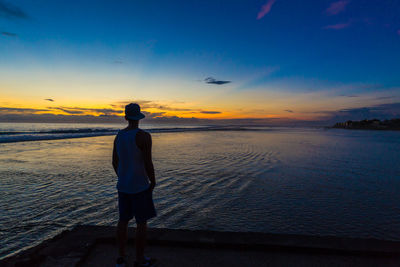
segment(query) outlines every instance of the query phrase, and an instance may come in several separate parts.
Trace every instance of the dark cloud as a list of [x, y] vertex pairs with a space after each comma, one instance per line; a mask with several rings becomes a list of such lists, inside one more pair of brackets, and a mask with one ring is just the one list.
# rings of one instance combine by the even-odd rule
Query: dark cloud
[[212, 77], [208, 77], [204, 79], [205, 83], [210, 84], [222, 85], [224, 84], [231, 83], [231, 81], [216, 80], [216, 79]]
[[54, 100], [49, 98], [48, 99], [44, 99], [44, 100], [52, 102], [54, 102]]
[[119, 109], [99, 108], [100, 109], [94, 108], [90, 108], [70, 107], [66, 107], [60, 106], [62, 107], [47, 107], [48, 109], [55, 110], [59, 110], [69, 114], [75, 114], [73, 115], [83, 114], [87, 112], [90, 112], [99, 113], [103, 115], [110, 115], [119, 114], [123, 113], [123, 111]]
[[52, 114], [48, 113], [42, 114], [0, 114], [0, 122], [39, 122], [54, 123], [58, 122], [69, 123], [120, 123], [124, 122], [124, 118], [120, 116], [108, 115], [101, 115], [97, 116], [91, 115], [74, 115]]
[[145, 100], [133, 100], [131, 101], [121, 101], [114, 103], [116, 104], [111, 104], [112, 107], [117, 108], [125, 108], [125, 106], [131, 103], [136, 103], [140, 105], [141, 109], [145, 108], [149, 108], [153, 107], [154, 103], [153, 101]]
[[396, 96], [384, 96], [382, 97], [378, 97], [375, 99], [380, 100], [385, 100], [394, 98]]
[[[107, 114], [91, 115], [68, 114], [36, 113], [34, 112], [45, 111], [51, 111], [44, 109], [36, 109], [10, 108], [0, 107], [0, 122], [41, 122], [54, 123], [58, 122], [71, 123], [124, 123], [125, 121], [124, 117], [120, 115]], [[154, 113], [143, 111], [146, 116], [144, 120], [149, 123], [153, 123], [181, 125], [228, 125], [247, 126], [245, 125], [264, 126], [327, 126], [320, 123], [322, 122], [303, 121], [294, 119], [282, 118], [268, 118], [262, 119], [256, 118], [234, 119], [226, 119], [222, 120], [212, 119], [201, 119], [194, 117], [186, 118], [175, 116], [165, 116], [163, 111]]]
[[199, 113], [208, 114], [221, 114], [221, 112], [219, 111], [202, 111]]
[[181, 108], [174, 108], [169, 106], [163, 105], [156, 105], [152, 106], [152, 108], [156, 108], [161, 110], [172, 111], [193, 111], [193, 109]]
[[144, 109], [153, 108], [165, 111], [178, 111], [182, 112], [199, 111], [198, 109], [178, 108], [173, 107], [166, 105], [161, 105], [156, 102], [152, 101], [144, 100], [137, 100], [135, 101], [121, 101], [111, 105], [112, 107], [117, 108], [117, 107], [124, 108], [125, 106], [126, 105], [130, 103], [136, 103], [140, 105], [141, 109]]
[[28, 16], [23, 10], [18, 7], [17, 7], [10, 3], [0, 0], [0, 17], [10, 18], [11, 19], [15, 18], [20, 19], [24, 19], [28, 18]]
[[294, 113], [294, 111], [289, 109], [285, 110], [283, 110], [290, 113]]
[[55, 110], [59, 110], [65, 112], [65, 113], [73, 115], [84, 114], [84, 111], [71, 109], [59, 107], [53, 107], [55, 108], [48, 107], [51, 109]]
[[340, 95], [340, 96], [352, 98], [356, 97], [360, 97], [357, 95], [347, 95], [344, 94]]
[[0, 114], [20, 113], [32, 113], [39, 112], [50, 111], [47, 109], [41, 109], [23, 108], [16, 108], [4, 107], [0, 107]]
[[9, 37], [15, 37], [19, 36], [15, 33], [3, 31], [1, 32], [0, 33], [1, 35]]
[[375, 106], [356, 108], [344, 109], [336, 111], [329, 111], [315, 112], [317, 113], [321, 113], [325, 115], [327, 120], [332, 123], [345, 121], [350, 120], [378, 119], [382, 120], [396, 118], [400, 117], [400, 103], [390, 103], [386, 104], [383, 104]]
[[[71, 123], [124, 123], [125, 121], [124, 116], [115, 115], [109, 114], [89, 115], [69, 114], [60, 114], [42, 113], [44, 114], [25, 113], [21, 112], [17, 113], [6, 113], [2, 112], [0, 107], [0, 122], [41, 122], [54, 123], [58, 122]], [[146, 116], [145, 120], [151, 123], [162, 123], [185, 124], [192, 123], [194, 124], [199, 122], [199, 119], [195, 118], [183, 118], [175, 116], [163, 116], [164, 112], [149, 113], [151, 112], [143, 112]], [[17, 109], [20, 111], [24, 110], [29, 111], [40, 111], [33, 109]]]
[[141, 112], [147, 117], [144, 119], [149, 119], [161, 117], [166, 113], [164, 112], [157, 112], [153, 113], [144, 111]]

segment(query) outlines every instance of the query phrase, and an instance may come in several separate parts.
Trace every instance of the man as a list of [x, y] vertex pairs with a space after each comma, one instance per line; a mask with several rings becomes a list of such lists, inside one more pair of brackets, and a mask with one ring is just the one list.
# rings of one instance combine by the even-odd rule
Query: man
[[126, 266], [126, 258], [125, 250], [127, 238], [127, 231], [128, 223], [134, 216], [137, 224], [136, 233], [136, 257], [135, 266], [140, 267], [145, 267], [154, 266], [154, 260], [144, 256], [144, 251], [146, 238], [147, 220], [156, 216], [156, 212], [154, 206], [152, 198], [152, 192], [156, 184], [151, 151], [152, 144], [151, 135], [143, 130], [139, 129], [139, 120], [146, 116], [140, 112], [140, 105], [132, 103], [125, 107], [125, 118], [129, 123], [127, 127], [119, 131], [114, 141], [112, 165], [118, 177], [117, 187], [118, 191], [119, 220], [117, 228], [117, 238], [119, 249], [119, 256], [117, 260], [117, 266]]

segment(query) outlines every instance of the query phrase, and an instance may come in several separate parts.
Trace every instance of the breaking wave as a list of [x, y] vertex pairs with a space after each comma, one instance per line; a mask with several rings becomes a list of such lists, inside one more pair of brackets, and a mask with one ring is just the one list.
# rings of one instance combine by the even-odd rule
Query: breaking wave
[[[0, 143], [24, 142], [29, 141], [33, 141], [52, 140], [76, 138], [91, 137], [113, 135], [117, 134], [118, 130], [114, 128], [106, 129], [81, 128], [79, 129], [60, 129], [37, 131], [0, 131]], [[201, 127], [184, 127], [162, 128], [158, 128], [144, 129], [147, 131], [153, 133], [162, 133], [183, 132], [206, 131], [261, 131], [259, 130], [266, 131], [270, 129], [255, 127], [227, 126], [205, 126]]]

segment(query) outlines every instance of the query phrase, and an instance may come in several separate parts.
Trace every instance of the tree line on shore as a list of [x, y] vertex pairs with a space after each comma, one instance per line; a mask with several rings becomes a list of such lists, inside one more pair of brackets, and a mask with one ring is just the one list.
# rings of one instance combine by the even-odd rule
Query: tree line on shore
[[396, 119], [384, 120], [382, 121], [378, 119], [374, 119], [370, 120], [366, 119], [365, 120], [357, 121], [351, 121], [351, 120], [344, 122], [339, 122], [334, 125], [333, 128], [355, 129], [364, 129], [383, 130], [400, 130], [400, 119]]

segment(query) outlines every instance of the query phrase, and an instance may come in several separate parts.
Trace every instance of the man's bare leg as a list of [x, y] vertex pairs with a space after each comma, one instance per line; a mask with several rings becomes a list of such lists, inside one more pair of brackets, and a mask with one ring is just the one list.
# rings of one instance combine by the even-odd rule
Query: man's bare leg
[[126, 251], [127, 233], [128, 221], [120, 221], [118, 222], [117, 231], [117, 239], [119, 250], [119, 256], [121, 257], [125, 257], [126, 255]]
[[136, 261], [139, 262], [143, 262], [144, 260], [144, 252], [146, 240], [147, 224], [147, 222], [143, 222], [145, 223], [139, 223], [137, 224], [136, 233]]

